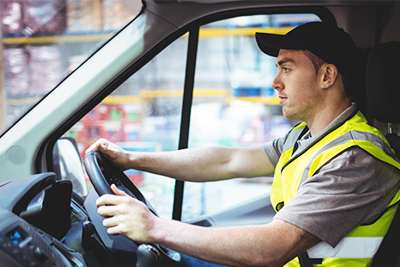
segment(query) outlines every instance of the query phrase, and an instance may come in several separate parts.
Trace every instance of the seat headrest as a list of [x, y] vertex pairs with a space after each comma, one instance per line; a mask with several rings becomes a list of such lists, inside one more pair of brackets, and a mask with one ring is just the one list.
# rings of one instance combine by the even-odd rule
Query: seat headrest
[[373, 118], [381, 122], [400, 123], [400, 114], [399, 110], [400, 104], [400, 74], [399, 70], [400, 58], [400, 42], [389, 42], [378, 45], [369, 52], [366, 69], [366, 85], [367, 103], [368, 115]]

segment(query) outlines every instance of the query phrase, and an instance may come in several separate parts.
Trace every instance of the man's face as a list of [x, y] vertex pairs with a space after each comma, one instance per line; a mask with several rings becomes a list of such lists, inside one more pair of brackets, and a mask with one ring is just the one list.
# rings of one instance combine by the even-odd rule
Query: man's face
[[304, 52], [299, 50], [287, 50], [281, 49], [277, 58], [277, 74], [272, 84], [273, 88], [277, 90], [279, 99], [282, 106], [284, 116], [290, 119], [296, 119], [306, 121], [312, 117], [318, 109], [318, 104], [322, 96], [322, 92], [318, 85], [318, 75], [310, 59], [306, 56]]

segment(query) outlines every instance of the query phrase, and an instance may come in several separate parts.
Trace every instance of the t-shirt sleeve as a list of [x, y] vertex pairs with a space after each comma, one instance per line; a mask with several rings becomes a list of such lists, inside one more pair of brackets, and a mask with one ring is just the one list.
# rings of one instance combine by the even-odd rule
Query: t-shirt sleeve
[[287, 137], [287, 134], [286, 136], [275, 139], [265, 144], [264, 149], [265, 152], [269, 158], [271, 162], [275, 167], [278, 162], [279, 158], [283, 151], [283, 145]]
[[400, 187], [400, 172], [393, 167], [376, 159], [363, 150], [357, 147], [353, 147], [343, 152], [321, 168], [315, 175], [302, 182], [295, 197], [288, 203], [275, 215], [275, 219], [279, 219], [299, 227], [331, 245], [335, 246], [351, 230], [358, 225], [371, 223], [380, 216]]

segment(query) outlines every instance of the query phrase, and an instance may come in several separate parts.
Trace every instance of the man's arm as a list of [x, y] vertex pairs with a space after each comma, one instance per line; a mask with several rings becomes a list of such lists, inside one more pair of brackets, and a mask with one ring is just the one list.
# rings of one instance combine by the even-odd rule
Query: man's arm
[[156, 217], [140, 202], [128, 196], [113, 185], [112, 190], [117, 195], [104, 195], [97, 200], [98, 213], [105, 217], [103, 223], [109, 234], [123, 234], [133, 240], [144, 242], [157, 243], [184, 253], [215, 262], [231, 266], [280, 266], [319, 242], [318, 238], [295, 226], [280, 220], [274, 220], [271, 224], [262, 225], [224, 228], [214, 228], [202, 227], [162, 218]]
[[107, 156], [117, 164], [125, 169], [133, 168], [158, 174], [182, 180], [197, 182], [222, 180], [239, 177], [254, 177], [268, 175], [273, 173], [274, 167], [264, 150], [263, 146], [243, 148], [209, 147], [190, 149], [184, 149], [175, 151], [163, 152], [127, 152], [106, 140], [100, 139], [87, 150], [89, 151], [96, 150]]
[[247, 226], [223, 228], [210, 228], [195, 226], [177, 221], [162, 219], [158, 219], [154, 226], [155, 230], [154, 242], [161, 244], [178, 251], [214, 262], [230, 266], [282, 266], [287, 262], [293, 258], [319, 242], [319, 239], [297, 227], [280, 220], [275, 220], [269, 224], [263, 225]]

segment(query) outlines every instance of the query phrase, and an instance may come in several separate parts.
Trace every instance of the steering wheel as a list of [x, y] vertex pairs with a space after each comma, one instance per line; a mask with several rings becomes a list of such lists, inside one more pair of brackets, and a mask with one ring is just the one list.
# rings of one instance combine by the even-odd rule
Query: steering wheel
[[[125, 174], [122, 169], [117, 166], [109, 159], [97, 152], [93, 151], [87, 153], [84, 161], [84, 165], [90, 180], [95, 190], [99, 196], [106, 194], [113, 194], [110, 187], [113, 183], [119, 188], [125, 192], [130, 196], [144, 203], [154, 215], [158, 216], [158, 214], [144, 196]], [[138, 266], [158, 266], [164, 266], [165, 263], [171, 264], [179, 264], [181, 257], [180, 253], [165, 247], [155, 244], [139, 244], [135, 242], [138, 246], [137, 253], [141, 255], [141, 259], [138, 254]]]
[[110, 187], [112, 183], [132, 197], [144, 203], [149, 209], [152, 213], [158, 216], [155, 210], [135, 185], [131, 181], [120, 168], [115, 165], [111, 160], [97, 152], [92, 151], [87, 154], [84, 162], [87, 173], [95, 190], [99, 196], [106, 194], [113, 194]]

